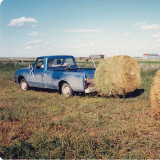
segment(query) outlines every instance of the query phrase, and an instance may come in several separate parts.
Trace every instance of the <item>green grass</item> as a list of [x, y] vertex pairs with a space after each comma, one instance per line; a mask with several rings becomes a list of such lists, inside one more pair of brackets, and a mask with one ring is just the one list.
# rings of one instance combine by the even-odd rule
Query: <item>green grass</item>
[[[146, 70], [143, 66], [141, 72], [142, 82], [137, 91], [125, 97], [117, 98], [105, 98], [98, 95], [75, 96], [71, 98], [65, 98], [63, 95], [59, 95], [58, 92], [49, 92], [46, 90], [38, 90], [32, 89], [27, 92], [21, 91], [19, 85], [14, 83], [14, 73], [16, 69], [24, 66], [12, 64], [6, 65], [0, 63], [0, 129], [0, 157], [7, 159], [75, 159], [79, 158], [114, 159], [120, 158], [121, 159], [159, 159], [160, 155], [159, 151], [160, 147], [159, 137], [160, 133], [160, 121], [159, 114], [152, 109], [149, 98], [150, 88], [156, 72], [159, 68], [149, 68]], [[88, 64], [83, 63], [85, 67]]]
[[148, 64], [160, 63], [160, 60], [144, 60], [140, 58], [135, 60], [139, 63], [150, 63]]

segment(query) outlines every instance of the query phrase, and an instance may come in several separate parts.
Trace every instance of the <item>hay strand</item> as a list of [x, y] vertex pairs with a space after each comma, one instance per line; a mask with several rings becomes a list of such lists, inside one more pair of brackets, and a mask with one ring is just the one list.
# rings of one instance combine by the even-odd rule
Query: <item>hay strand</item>
[[150, 93], [150, 97], [151, 105], [152, 107], [157, 109], [160, 108], [160, 70], [158, 70], [154, 79], [153, 85], [152, 85]]
[[96, 70], [94, 80], [95, 87], [99, 94], [105, 96], [112, 96], [125, 95], [128, 93], [132, 92], [139, 86], [140, 82], [140, 70], [137, 62], [132, 58], [128, 56], [116, 56], [104, 60], [100, 62]]

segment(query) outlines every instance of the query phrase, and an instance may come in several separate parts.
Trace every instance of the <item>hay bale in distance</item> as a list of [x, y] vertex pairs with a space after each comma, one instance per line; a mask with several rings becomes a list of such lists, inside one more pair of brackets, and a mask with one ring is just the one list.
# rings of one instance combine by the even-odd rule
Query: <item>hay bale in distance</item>
[[96, 70], [94, 80], [95, 87], [99, 94], [105, 96], [111, 96], [126, 95], [126, 94], [134, 91], [140, 84], [140, 70], [137, 62], [132, 58], [128, 56], [124, 56], [120, 55], [121, 56], [117, 56], [106, 59], [100, 62]]
[[154, 80], [153, 84], [151, 88], [150, 95], [151, 106], [156, 109], [160, 108], [160, 70], [158, 70], [154, 79]]

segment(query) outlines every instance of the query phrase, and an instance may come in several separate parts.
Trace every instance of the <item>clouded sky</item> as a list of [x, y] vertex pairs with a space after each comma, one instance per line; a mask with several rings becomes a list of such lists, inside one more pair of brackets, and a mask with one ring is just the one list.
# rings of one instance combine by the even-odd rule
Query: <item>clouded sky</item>
[[137, 56], [141, 56], [145, 53], [160, 53], [160, 0], [4, 0], [0, 0], [0, 57], [34, 57], [48, 55], [67, 54], [77, 56], [88, 56], [91, 54], [103, 54], [107, 56], [124, 55]]

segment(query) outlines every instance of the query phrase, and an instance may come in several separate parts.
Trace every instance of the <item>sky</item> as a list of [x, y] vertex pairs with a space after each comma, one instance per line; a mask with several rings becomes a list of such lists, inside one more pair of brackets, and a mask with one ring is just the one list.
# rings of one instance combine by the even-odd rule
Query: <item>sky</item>
[[72, 55], [76, 57], [87, 57], [90, 55], [103, 54], [107, 57], [119, 55], [128, 55], [134, 57], [140, 57], [145, 53], [156, 53], [160, 54], [160, 0], [0, 0], [0, 57], [34, 57], [52, 55]]

